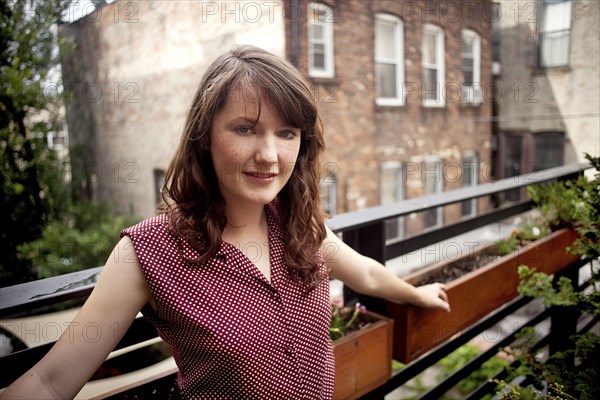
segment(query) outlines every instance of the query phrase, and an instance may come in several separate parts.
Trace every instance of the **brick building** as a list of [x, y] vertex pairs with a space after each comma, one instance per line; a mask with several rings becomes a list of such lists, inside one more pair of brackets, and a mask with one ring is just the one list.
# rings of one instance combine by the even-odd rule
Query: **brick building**
[[497, 51], [494, 57], [501, 67], [497, 72], [497, 87], [498, 121], [496, 125], [498, 170], [499, 177], [508, 177], [560, 165], [583, 161], [584, 152], [596, 155], [600, 154], [600, 40], [600, 2], [593, 0], [545, 0], [537, 2], [525, 1], [498, 2], [502, 16], [494, 30]]
[[[74, 96], [68, 107], [68, 121], [74, 155], [83, 161], [80, 188], [94, 198], [106, 200], [120, 210], [144, 217], [152, 215], [162, 175], [175, 148], [192, 95], [205, 68], [215, 56], [235, 44], [254, 44], [293, 61], [312, 83], [324, 124], [327, 148], [324, 159], [323, 203], [330, 212], [339, 213], [475, 184], [491, 179], [491, 123], [492, 107], [487, 91], [492, 85], [491, 27], [493, 16], [491, 0], [465, 2], [443, 1], [330, 0], [312, 3], [306, 0], [248, 1], [136, 2], [116, 1], [61, 29], [64, 35], [77, 45], [62, 63], [66, 86], [71, 82]], [[458, 219], [488, 206], [484, 199], [477, 204], [471, 202], [389, 223], [389, 238]]]

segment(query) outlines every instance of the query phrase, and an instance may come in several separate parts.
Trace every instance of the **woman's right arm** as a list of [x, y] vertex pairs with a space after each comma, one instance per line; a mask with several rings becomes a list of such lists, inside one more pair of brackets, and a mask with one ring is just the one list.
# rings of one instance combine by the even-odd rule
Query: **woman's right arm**
[[51, 398], [62, 399], [73, 398], [81, 389], [118, 343], [134, 319], [140, 309], [152, 298], [130, 238], [125, 235], [116, 246], [103, 269], [95, 288], [86, 302], [71, 324], [44, 358], [0, 394], [1, 399], [36, 398]]

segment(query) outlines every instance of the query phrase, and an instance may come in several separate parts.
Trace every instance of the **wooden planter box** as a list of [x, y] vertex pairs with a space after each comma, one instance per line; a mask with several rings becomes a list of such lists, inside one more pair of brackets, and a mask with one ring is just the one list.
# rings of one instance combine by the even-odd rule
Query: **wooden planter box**
[[335, 380], [334, 399], [355, 399], [386, 382], [391, 376], [392, 350], [392, 341], [394, 320], [371, 312], [366, 312], [367, 316], [373, 321], [371, 325], [360, 330], [352, 332], [345, 336], [333, 342], [333, 348], [336, 366], [335, 371]]
[[[405, 363], [410, 362], [453, 336], [518, 295], [517, 290], [519, 282], [517, 267], [522, 264], [535, 268], [540, 272], [553, 274], [578, 260], [579, 256], [566, 253], [566, 249], [578, 236], [572, 229], [564, 229], [555, 232], [495, 261], [450, 282], [446, 286], [452, 310], [449, 314], [441, 310], [426, 309], [387, 302], [387, 315], [395, 319], [394, 332], [394, 358]], [[448, 263], [442, 263], [420, 271], [406, 278], [410, 283], [415, 283], [434, 270], [444, 268]], [[488, 245], [478, 251], [489, 251]], [[472, 253], [464, 257], [473, 257]]]

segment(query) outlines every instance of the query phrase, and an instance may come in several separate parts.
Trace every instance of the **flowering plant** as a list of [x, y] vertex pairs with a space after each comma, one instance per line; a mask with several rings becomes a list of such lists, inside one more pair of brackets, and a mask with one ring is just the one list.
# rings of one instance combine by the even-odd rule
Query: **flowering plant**
[[346, 335], [347, 333], [364, 328], [364, 327], [370, 323], [365, 321], [359, 317], [366, 313], [366, 307], [363, 305], [357, 302], [354, 307], [342, 307], [336, 304], [332, 304], [332, 317], [330, 327], [330, 337], [332, 341], [334, 341]]

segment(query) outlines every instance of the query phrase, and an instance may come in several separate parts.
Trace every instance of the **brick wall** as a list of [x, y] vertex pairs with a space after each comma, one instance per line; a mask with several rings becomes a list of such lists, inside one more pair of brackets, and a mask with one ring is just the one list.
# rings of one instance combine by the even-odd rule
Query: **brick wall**
[[[491, 82], [491, 1], [461, 2], [423, 1], [338, 1], [323, 1], [332, 8], [334, 16], [335, 77], [329, 80], [313, 79], [316, 93], [323, 93], [327, 87], [335, 87], [334, 102], [321, 101], [319, 105], [325, 123], [327, 143], [326, 161], [336, 164], [338, 173], [338, 213], [379, 204], [380, 164], [385, 161], [396, 161], [408, 163], [405, 192], [408, 198], [423, 195], [422, 163], [430, 156], [438, 156], [443, 164], [444, 191], [460, 187], [462, 180], [462, 152], [468, 150], [477, 151], [480, 163], [480, 183], [489, 180], [491, 136], [491, 102], [485, 99], [479, 106], [466, 106], [450, 91], [462, 83], [461, 56], [461, 29], [472, 29], [481, 36], [481, 86]], [[386, 13], [399, 17], [404, 23], [405, 80], [421, 87], [423, 80], [421, 50], [424, 22], [434, 23], [444, 30], [447, 97], [445, 106], [438, 108], [423, 107], [421, 90], [408, 95], [403, 106], [376, 106], [374, 55], [374, 23], [376, 13]], [[301, 15], [299, 24], [300, 50], [299, 66], [306, 72], [308, 46], [306, 17], [308, 0], [300, 0]], [[289, 18], [286, 25], [286, 41], [288, 54], [292, 53], [291, 32], [293, 21]], [[455, 206], [445, 209], [445, 221], [459, 218], [460, 208]], [[420, 219], [413, 216], [409, 221], [409, 230], [418, 230], [421, 225]], [[487, 201], [481, 200], [480, 209], [488, 206]], [[290, 0], [287, 7], [293, 7]]]

